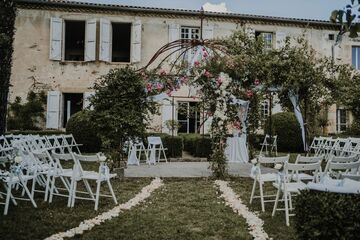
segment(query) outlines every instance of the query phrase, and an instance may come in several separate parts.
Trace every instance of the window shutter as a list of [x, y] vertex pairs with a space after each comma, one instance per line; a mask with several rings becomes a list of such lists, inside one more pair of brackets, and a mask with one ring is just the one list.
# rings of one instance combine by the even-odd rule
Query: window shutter
[[96, 19], [91, 19], [86, 21], [86, 27], [85, 46], [85, 61], [95, 61], [96, 59]]
[[[169, 24], [169, 26], [168, 39], [169, 43], [180, 39], [180, 25], [171, 23], [173, 24]], [[175, 61], [177, 56], [175, 53], [171, 55], [170, 58], [171, 61]], [[177, 50], [175, 49], [171, 50], [173, 51]]]
[[100, 19], [100, 47], [99, 60], [109, 62], [111, 61], [111, 22], [107, 19]]
[[46, 128], [58, 129], [60, 126], [60, 115], [61, 97], [61, 93], [58, 91], [49, 91], [47, 95], [47, 105], [46, 124]]
[[214, 33], [213, 35], [214, 26], [211, 24], [207, 24], [209, 25], [205, 25], [203, 28], [202, 37], [204, 40], [207, 39], [213, 39], [213, 37]]
[[136, 62], [140, 62], [141, 60], [141, 41], [142, 25], [140, 20], [136, 20], [132, 25], [132, 31], [131, 35], [132, 35], [131, 54], [131, 62], [135, 63]]
[[83, 97], [83, 109], [88, 109], [90, 107], [90, 110], [93, 110], [93, 106], [90, 106], [90, 104], [89, 98], [93, 96], [96, 93], [94, 92], [84, 92]]
[[[172, 105], [170, 101], [168, 100], [164, 100], [164, 102], [162, 106], [162, 132], [170, 134], [172, 132], [166, 126], [166, 121], [171, 120], [172, 120]], [[174, 121], [176, 118], [176, 116], [174, 116]], [[173, 107], [175, 108], [175, 106]], [[173, 110], [175, 111], [175, 109]]]
[[286, 35], [284, 32], [276, 32], [276, 48], [280, 48], [284, 46], [285, 45]]
[[62, 57], [62, 41], [63, 33], [62, 35], [63, 29], [63, 19], [59, 18], [51, 18], [50, 23], [50, 50], [49, 57], [52, 61], [53, 60], [61, 61]]

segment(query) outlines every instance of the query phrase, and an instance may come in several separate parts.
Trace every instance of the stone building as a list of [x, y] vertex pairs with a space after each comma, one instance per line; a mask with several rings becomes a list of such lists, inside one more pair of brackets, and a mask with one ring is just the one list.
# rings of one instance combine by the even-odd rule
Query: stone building
[[[180, 38], [200, 38], [200, 11], [97, 4], [59, 0], [17, 0], [18, 11], [14, 47], [14, 56], [11, 83], [10, 102], [18, 95], [24, 99], [31, 89], [40, 89], [48, 91], [46, 128], [63, 128], [70, 116], [88, 105], [87, 99], [92, 93], [91, 87], [99, 76], [107, 73], [110, 69], [131, 64], [137, 67], [143, 67], [158, 49], [165, 44]], [[319, 55], [332, 57], [337, 61], [353, 64], [356, 68], [360, 68], [360, 44], [345, 37], [339, 47], [334, 47], [337, 30], [336, 26], [326, 21], [225, 13], [204, 12], [203, 37], [208, 39], [228, 36], [235, 30], [243, 28], [252, 29], [253, 34], [263, 36], [268, 47], [280, 47], [287, 35], [294, 37], [304, 34]], [[202, 113], [185, 114], [177, 111], [178, 105], [189, 112], [198, 100], [188, 96], [187, 89], [182, 89], [174, 94], [175, 105], [174, 116], [181, 124], [180, 132], [195, 132]], [[351, 119], [347, 110], [334, 105], [328, 110], [329, 124], [328, 131], [334, 133], [344, 130]], [[160, 131], [168, 132], [164, 124], [166, 120], [172, 119], [173, 110], [170, 104], [164, 102], [160, 110], [161, 115], [154, 116], [153, 127]], [[264, 101], [261, 113], [265, 116], [269, 114], [269, 102]], [[272, 113], [282, 111], [279, 106], [275, 105]], [[206, 123], [201, 131], [207, 132]]]

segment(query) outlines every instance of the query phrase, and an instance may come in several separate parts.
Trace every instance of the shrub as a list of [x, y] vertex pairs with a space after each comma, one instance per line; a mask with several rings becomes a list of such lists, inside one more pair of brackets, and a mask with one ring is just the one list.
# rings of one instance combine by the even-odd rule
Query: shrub
[[182, 157], [183, 146], [183, 142], [181, 137], [175, 136], [174, 137], [167, 135], [169, 136], [162, 137], [163, 146], [169, 150], [166, 151], [167, 157]]
[[204, 157], [209, 158], [212, 153], [212, 142], [211, 138], [205, 137], [201, 137], [196, 139], [195, 140], [195, 157]]
[[309, 191], [307, 190], [302, 192], [295, 200], [295, 226], [299, 239], [359, 239], [360, 219], [360, 199], [359, 195], [334, 193], [315, 191]]
[[100, 151], [101, 147], [101, 139], [97, 136], [97, 132], [96, 128], [93, 123], [90, 119], [91, 112], [86, 110], [85, 111], [81, 111], [71, 116], [67, 123], [66, 128], [66, 132], [73, 135], [78, 144], [84, 144], [80, 148], [81, 151], [86, 152], [96, 152]]
[[8, 130], [40, 130], [40, 125], [45, 119], [44, 113], [45, 109], [44, 106], [46, 102], [46, 97], [44, 92], [37, 93], [30, 91], [27, 96], [25, 103], [22, 103], [21, 97], [16, 97], [14, 102], [9, 104], [9, 110], [7, 122], [7, 126]]
[[[299, 124], [296, 119], [294, 114], [289, 112], [283, 112], [272, 115], [272, 131], [273, 135], [277, 135], [278, 137], [277, 143], [278, 151], [289, 152], [301, 152], [303, 149], [302, 139], [301, 132]], [[269, 135], [270, 131], [270, 121], [268, 118], [266, 125], [266, 131]]]
[[5, 134], [23, 135], [38, 135], [42, 136], [47, 135], [58, 135], [66, 133], [64, 131], [56, 130], [31, 130], [19, 131], [15, 130], [17, 131], [9, 131]]
[[198, 134], [185, 134], [183, 133], [178, 135], [181, 136], [183, 140], [184, 146], [184, 150], [191, 154], [191, 155], [195, 155], [196, 151], [196, 149], [195, 140], [199, 138], [201, 136]]

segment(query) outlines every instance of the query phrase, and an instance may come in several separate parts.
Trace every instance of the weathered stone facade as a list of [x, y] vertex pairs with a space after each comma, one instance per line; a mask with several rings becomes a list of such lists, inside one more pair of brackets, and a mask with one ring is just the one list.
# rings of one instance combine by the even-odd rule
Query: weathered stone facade
[[[14, 44], [15, 49], [11, 82], [10, 102], [14, 100], [17, 95], [24, 99], [31, 88], [39, 88], [48, 91], [56, 91], [60, 93], [59, 106], [56, 113], [59, 119], [57, 125], [61, 129], [64, 125], [64, 111], [66, 111], [66, 104], [61, 99], [62, 93], [92, 93], [91, 88], [98, 77], [106, 73], [112, 68], [133, 64], [137, 67], [144, 66], [159, 48], [170, 41], [169, 28], [172, 26], [200, 27], [200, 12], [169, 9], [156, 9], [135, 7], [83, 4], [79, 4], [60, 1], [36, 1], [18, 0], [18, 15], [16, 21], [16, 32]], [[328, 22], [319, 21], [256, 16], [235, 14], [205, 13], [204, 27], [210, 29], [212, 38], [221, 38], [229, 35], [234, 31], [244, 27], [254, 29], [255, 31], [272, 33], [272, 47], [277, 47], [285, 36], [295, 37], [304, 34], [318, 54], [330, 57], [334, 56], [335, 60], [345, 63], [351, 63], [351, 47], [358, 43], [345, 37], [339, 47], [332, 48], [335, 42], [332, 37], [337, 35], [336, 27]], [[93, 18], [96, 22], [95, 61], [76, 61], [50, 60], [51, 38], [51, 17], [65, 20], [78, 20], [85, 21]], [[121, 22], [141, 24], [140, 39], [140, 53], [137, 53], [140, 60], [132, 63], [121, 63], [107, 62], [98, 60], [100, 52], [100, 19], [106, 19], [112, 22]], [[329, 113], [329, 123], [328, 132], [336, 132], [336, 106], [331, 106]], [[187, 98], [187, 89], [182, 89], [173, 95], [176, 101], [197, 101], [192, 98]], [[159, 130], [164, 130], [163, 122], [166, 118], [163, 112], [162, 116], [155, 116], [153, 126]], [[275, 105], [275, 112], [279, 111], [279, 107]]]

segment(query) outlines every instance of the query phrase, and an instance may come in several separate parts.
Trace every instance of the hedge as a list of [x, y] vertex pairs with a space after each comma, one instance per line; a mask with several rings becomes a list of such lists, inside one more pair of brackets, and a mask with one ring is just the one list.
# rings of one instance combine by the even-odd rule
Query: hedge
[[7, 135], [11, 134], [18, 135], [41, 135], [39, 136], [48, 135], [56, 135], [65, 134], [65, 132], [64, 131], [56, 130], [25, 130], [21, 131], [16, 130], [12, 131], [9, 131], [5, 133]]
[[360, 219], [360, 195], [323, 192], [311, 190], [306, 190], [301, 192], [301, 194], [295, 198], [295, 226], [299, 239], [359, 239]]
[[[277, 144], [278, 151], [287, 152], [303, 152], [303, 146], [301, 133], [300, 126], [296, 119], [294, 113], [288, 112], [275, 113], [277, 114], [272, 115], [272, 131], [273, 135], [278, 135]], [[268, 119], [266, 123], [266, 133], [269, 134], [270, 132], [270, 120]]]
[[212, 142], [211, 138], [205, 137], [203, 138], [197, 138], [195, 141], [195, 157], [202, 157], [209, 158], [212, 153]]
[[85, 110], [76, 113], [71, 116], [66, 125], [66, 132], [73, 135], [77, 143], [82, 144], [80, 148], [81, 151], [90, 153], [99, 152], [101, 149], [101, 139], [97, 136], [97, 132], [96, 128], [90, 119], [90, 111]]
[[164, 147], [168, 149], [166, 153], [167, 155], [167, 157], [174, 157], [172, 158], [178, 157], [182, 157], [183, 146], [183, 142], [181, 137], [175, 136], [174, 137], [170, 136], [166, 136], [161, 138], [163, 143]]

